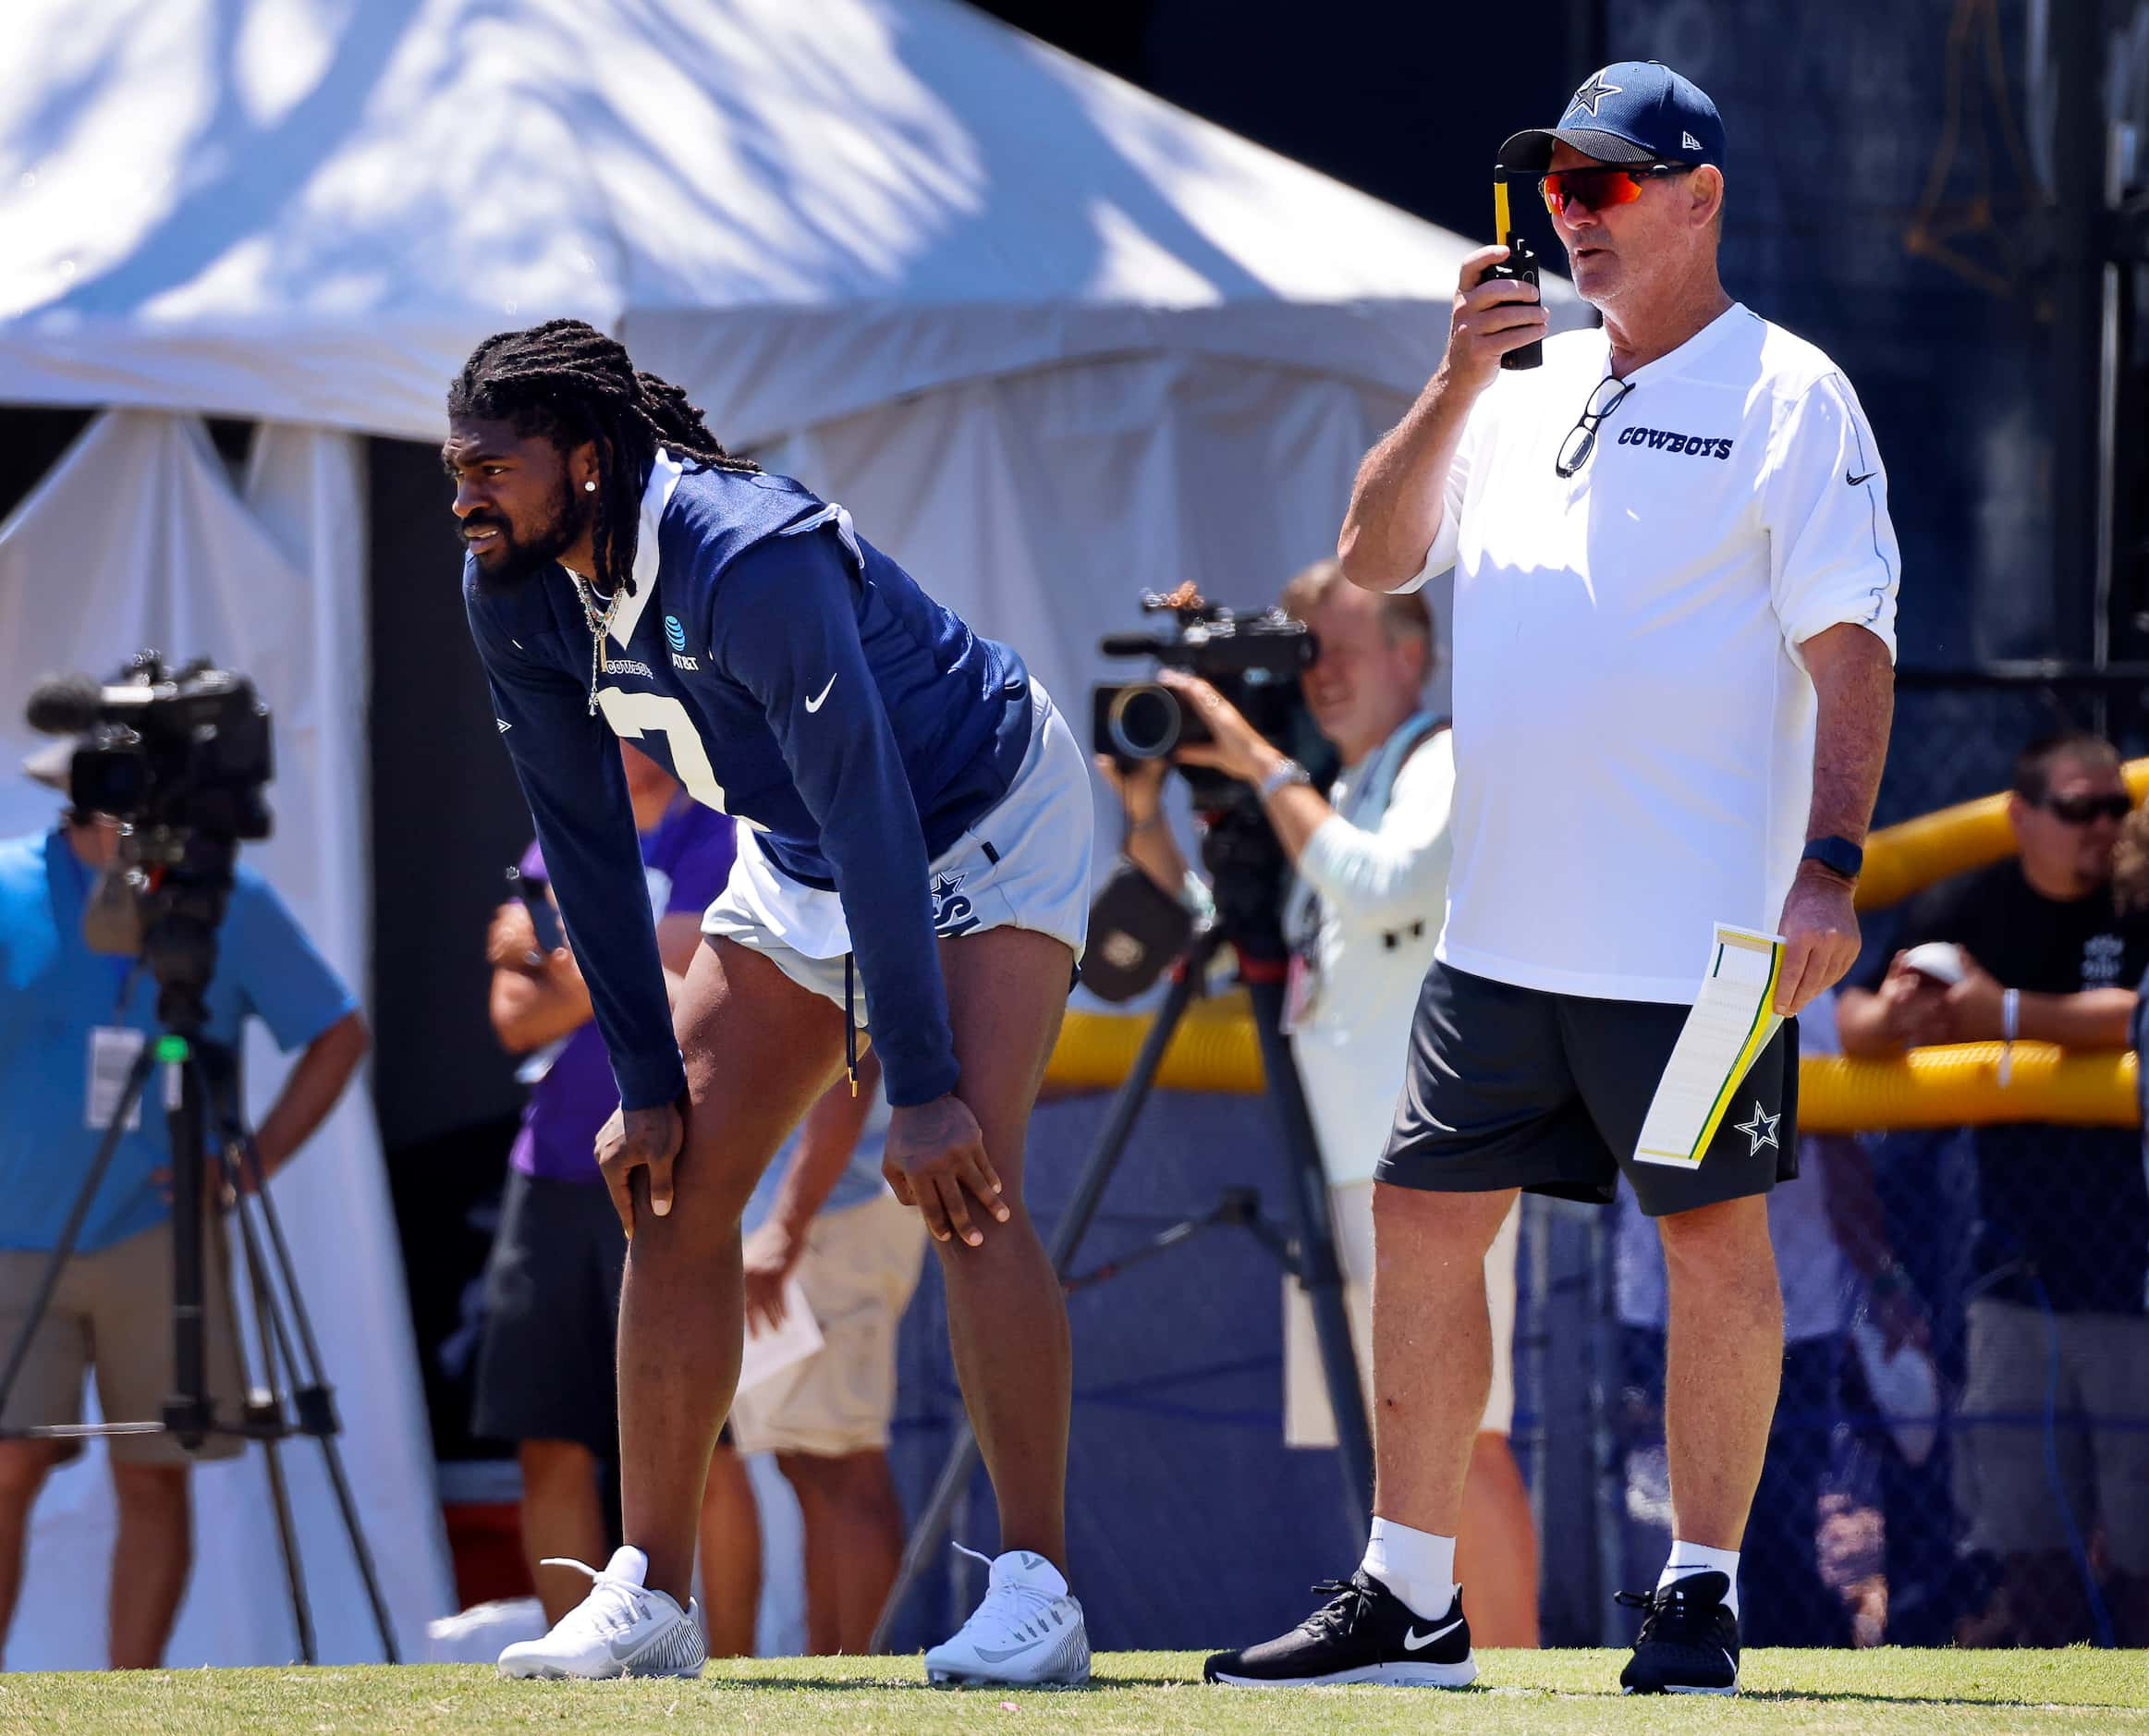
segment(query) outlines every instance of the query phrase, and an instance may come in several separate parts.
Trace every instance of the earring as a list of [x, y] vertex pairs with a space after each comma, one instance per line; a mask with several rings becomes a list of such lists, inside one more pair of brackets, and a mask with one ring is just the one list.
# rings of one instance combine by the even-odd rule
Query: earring
[[584, 488], [586, 493], [594, 493], [597, 489], [597, 483], [592, 480], [584, 482]]

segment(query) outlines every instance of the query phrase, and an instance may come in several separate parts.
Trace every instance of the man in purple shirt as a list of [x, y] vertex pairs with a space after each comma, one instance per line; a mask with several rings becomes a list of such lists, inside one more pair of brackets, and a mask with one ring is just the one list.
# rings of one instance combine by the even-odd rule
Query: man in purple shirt
[[[563, 1570], [540, 1567], [543, 1559], [604, 1559], [611, 1548], [599, 1488], [599, 1465], [617, 1451], [614, 1339], [627, 1242], [593, 1157], [594, 1138], [619, 1101], [605, 1046], [592, 1018], [589, 991], [569, 947], [541, 948], [528, 909], [512, 899], [496, 912], [489, 935], [492, 1024], [506, 1049], [530, 1057], [523, 1077], [535, 1079], [514, 1146], [501, 1222], [486, 1275], [486, 1326], [478, 1365], [474, 1429], [480, 1436], [516, 1442], [522, 1482], [522, 1538], [548, 1624], [580, 1602], [586, 1586]], [[674, 989], [700, 943], [702, 913], [724, 888], [734, 857], [733, 822], [696, 801], [656, 763], [625, 741], [620, 744], [667, 985]], [[543, 858], [533, 843], [519, 865], [525, 880], [542, 889], [548, 884]]]

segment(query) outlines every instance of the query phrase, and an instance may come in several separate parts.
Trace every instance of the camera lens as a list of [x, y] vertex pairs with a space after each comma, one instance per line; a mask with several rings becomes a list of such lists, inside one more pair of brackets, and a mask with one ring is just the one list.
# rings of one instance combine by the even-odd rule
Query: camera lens
[[1182, 715], [1177, 695], [1160, 684], [1147, 683], [1127, 686], [1115, 697], [1108, 716], [1108, 729], [1113, 745], [1123, 757], [1138, 761], [1160, 758], [1169, 753], [1181, 739]]

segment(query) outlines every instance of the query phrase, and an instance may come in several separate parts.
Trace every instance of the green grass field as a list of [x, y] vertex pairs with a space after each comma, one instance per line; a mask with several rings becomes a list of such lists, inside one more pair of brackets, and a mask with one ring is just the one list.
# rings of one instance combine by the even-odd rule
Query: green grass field
[[743, 1732], [1093, 1731], [1163, 1736], [1199, 1732], [1404, 1732], [1442, 1725], [1471, 1732], [1583, 1732], [1703, 1728], [1741, 1731], [2149, 1731], [2149, 1653], [2068, 1652], [1751, 1652], [1740, 1699], [1621, 1700], [1615, 1686], [1624, 1653], [1580, 1651], [1481, 1655], [1484, 1686], [1461, 1693], [1362, 1688], [1259, 1693], [1203, 1688], [1198, 1654], [1113, 1654], [1100, 1660], [1095, 1684], [1081, 1691], [936, 1691], [925, 1687], [917, 1659], [760, 1660], [713, 1666], [700, 1683], [506, 1683], [482, 1667], [348, 1668], [0, 1677], [0, 1730], [167, 1732], [294, 1731], [314, 1736], [350, 1731], [674, 1731], [697, 1727]]

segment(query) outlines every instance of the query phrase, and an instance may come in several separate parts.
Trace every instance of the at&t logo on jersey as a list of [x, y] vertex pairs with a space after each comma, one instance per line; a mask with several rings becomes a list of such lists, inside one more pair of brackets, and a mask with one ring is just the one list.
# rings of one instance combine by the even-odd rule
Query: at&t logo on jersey
[[699, 672], [698, 659], [684, 654], [687, 640], [685, 630], [677, 617], [667, 614], [664, 618], [664, 628], [672, 665], [678, 668], [691, 672]]
[[1730, 438], [1695, 435], [1645, 427], [1631, 427], [1622, 431], [1615, 443], [1619, 446], [1633, 446], [1695, 456], [1709, 456], [1720, 460], [1728, 460], [1735, 442]]

